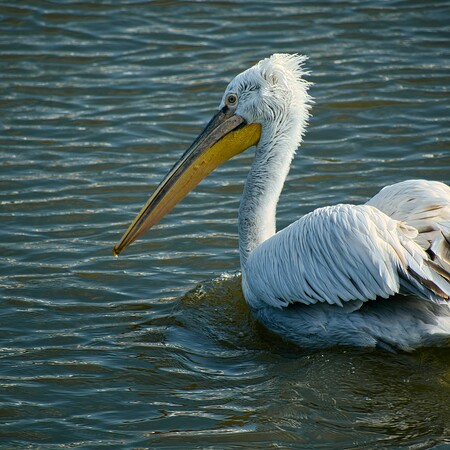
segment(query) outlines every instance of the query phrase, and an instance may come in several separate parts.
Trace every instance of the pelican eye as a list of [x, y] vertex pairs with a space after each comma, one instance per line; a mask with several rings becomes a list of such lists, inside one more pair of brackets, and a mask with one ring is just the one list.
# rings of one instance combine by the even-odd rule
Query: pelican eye
[[238, 100], [237, 95], [235, 94], [228, 94], [226, 98], [226, 104], [229, 106], [234, 106], [237, 104]]

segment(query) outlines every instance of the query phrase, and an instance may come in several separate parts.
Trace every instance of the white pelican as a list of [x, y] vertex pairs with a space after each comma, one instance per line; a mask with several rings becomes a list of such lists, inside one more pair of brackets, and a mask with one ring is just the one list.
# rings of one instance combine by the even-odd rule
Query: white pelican
[[304, 58], [298, 55], [274, 54], [234, 78], [226, 89], [217, 113], [164, 179], [114, 249], [116, 256], [143, 233], [154, 225], [206, 176], [220, 164], [256, 144], [255, 156], [245, 186], [239, 210], [239, 245], [244, 297], [257, 318], [269, 329], [302, 346], [316, 348], [338, 345], [365, 346], [408, 351], [421, 346], [450, 346], [450, 188], [443, 183], [423, 180], [410, 180], [386, 187], [364, 205], [343, 204], [317, 209], [276, 233], [276, 205], [294, 155], [302, 139], [309, 113], [308, 83], [302, 79]]

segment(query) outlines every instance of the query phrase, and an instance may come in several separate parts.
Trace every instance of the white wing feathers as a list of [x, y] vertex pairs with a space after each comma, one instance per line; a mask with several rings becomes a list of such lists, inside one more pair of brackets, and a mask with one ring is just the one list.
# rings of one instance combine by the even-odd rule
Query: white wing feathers
[[445, 236], [450, 236], [450, 187], [443, 183], [435, 181], [421, 180], [408, 180], [385, 187], [365, 204], [375, 207], [390, 217], [397, 220], [403, 221], [418, 230], [419, 234], [416, 240], [424, 249], [428, 249], [434, 240], [441, 238], [442, 234]]
[[441, 232], [431, 243], [430, 248], [430, 252], [434, 257], [435, 262], [448, 274], [450, 274], [450, 218], [449, 220], [449, 225], [441, 226]]
[[435, 269], [441, 273], [443, 277], [449, 280], [450, 274], [450, 187], [441, 182], [424, 180], [408, 180], [384, 188], [365, 204], [375, 207], [394, 219], [403, 221], [418, 230], [418, 236], [414, 239], [421, 247], [429, 253]]
[[339, 305], [356, 300], [355, 307], [368, 300], [380, 297], [386, 298], [397, 293], [413, 293], [435, 301], [440, 301], [450, 294], [450, 284], [430, 267], [428, 254], [414, 241], [418, 233], [416, 229], [390, 218], [378, 209], [368, 205], [338, 205], [315, 210], [276, 234], [256, 248], [248, 257], [243, 284], [244, 294], [253, 307], [266, 305], [284, 307], [291, 303], [299, 302], [307, 304], [322, 302]]

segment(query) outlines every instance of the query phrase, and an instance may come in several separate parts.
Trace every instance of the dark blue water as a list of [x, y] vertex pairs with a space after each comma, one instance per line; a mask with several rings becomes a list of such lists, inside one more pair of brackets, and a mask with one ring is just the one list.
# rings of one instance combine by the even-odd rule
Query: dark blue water
[[296, 52], [309, 55], [311, 93], [316, 99], [305, 143], [296, 158], [279, 204], [279, 228], [317, 207], [340, 202], [364, 202], [383, 185], [418, 177], [450, 182], [449, 124], [450, 46], [450, 3], [445, 1], [209, 1], [25, 1], [0, 1], [0, 185], [1, 189], [0, 274], [0, 447], [5, 448], [315, 448], [377, 448], [442, 449], [450, 447], [450, 352], [430, 349], [402, 355], [346, 349], [312, 352], [292, 346], [264, 330], [251, 317], [240, 290], [236, 216], [241, 190], [252, 156], [251, 151], [232, 160], [209, 177], [155, 229], [116, 260], [111, 249], [162, 177], [216, 110], [227, 82], [237, 73], [275, 52]]

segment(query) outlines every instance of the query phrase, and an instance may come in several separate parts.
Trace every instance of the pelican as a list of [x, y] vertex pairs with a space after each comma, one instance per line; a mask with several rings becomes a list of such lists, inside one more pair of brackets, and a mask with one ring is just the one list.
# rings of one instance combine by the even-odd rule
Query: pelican
[[172, 168], [137, 216], [114, 249], [116, 256], [146, 231], [157, 223], [208, 174], [222, 163], [252, 146], [256, 146], [255, 156], [245, 184], [238, 214], [239, 246], [243, 294], [255, 317], [270, 330], [303, 347], [320, 348], [341, 345], [410, 351], [421, 346], [450, 346], [450, 188], [439, 181], [411, 180], [387, 186], [364, 205], [341, 204], [317, 209], [276, 233], [276, 206], [293, 157], [302, 140], [309, 115], [311, 99], [308, 93], [309, 83], [303, 79], [305, 57], [295, 54], [274, 54], [236, 76], [226, 88], [218, 111], [203, 131]]

